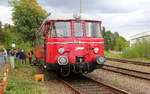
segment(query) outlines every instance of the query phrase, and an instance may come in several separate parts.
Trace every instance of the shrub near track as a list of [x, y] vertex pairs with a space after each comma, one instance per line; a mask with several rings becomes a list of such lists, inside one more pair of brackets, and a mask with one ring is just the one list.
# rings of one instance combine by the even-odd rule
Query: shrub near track
[[135, 44], [131, 47], [124, 50], [122, 55], [124, 56], [122, 57], [129, 58], [146, 58], [150, 59], [150, 40], [142, 39], [144, 40], [142, 40]]
[[42, 90], [43, 92], [42, 88], [44, 87], [44, 83], [40, 82], [38, 82], [34, 81], [34, 76], [36, 72], [36, 68], [31, 66], [27, 64], [19, 64], [19, 62], [16, 62], [16, 66], [15, 69], [12, 69], [10, 74], [8, 78], [8, 84], [5, 91], [6, 93], [7, 94], [42, 94]]

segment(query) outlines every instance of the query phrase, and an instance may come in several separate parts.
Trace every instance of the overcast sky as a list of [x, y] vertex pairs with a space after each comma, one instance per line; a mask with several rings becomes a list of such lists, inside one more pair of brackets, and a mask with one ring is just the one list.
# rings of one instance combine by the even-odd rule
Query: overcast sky
[[[150, 0], [83, 0], [83, 13], [84, 13], [92, 15], [97, 15], [102, 21], [104, 26], [108, 29], [114, 32], [117, 32], [126, 38], [129, 39], [129, 37], [138, 33], [149, 31], [150, 31]], [[68, 13], [78, 13], [79, 11], [79, 6], [80, 1], [78, 0], [38, 0], [39, 4], [45, 9], [49, 12]], [[12, 8], [9, 5], [7, 0], [0, 0], [0, 20], [4, 23], [8, 23], [12, 24], [11, 17], [11, 12]]]

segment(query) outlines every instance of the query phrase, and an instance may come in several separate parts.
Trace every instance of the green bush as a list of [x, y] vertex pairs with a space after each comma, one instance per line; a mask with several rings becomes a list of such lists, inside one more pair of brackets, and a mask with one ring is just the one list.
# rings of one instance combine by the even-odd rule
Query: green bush
[[21, 50], [22, 49], [26, 51], [27, 51], [33, 48], [33, 42], [31, 41], [24, 41], [21, 33], [18, 33], [13, 31], [7, 30], [5, 33], [5, 48], [8, 49], [12, 49], [12, 46], [11, 48], [12, 43], [15, 43], [16, 44], [16, 48], [14, 49], [20, 49]]
[[18, 38], [17, 38], [15, 33], [13, 33], [9, 30], [8, 30], [6, 31], [5, 32], [5, 36], [4, 34], [5, 40], [5, 46], [7, 49], [11, 49], [11, 44], [17, 42]]
[[22, 49], [26, 51], [28, 51], [32, 49], [33, 47], [33, 43], [31, 42], [23, 42], [19, 44], [16, 44], [16, 49], [20, 49], [21, 50]]
[[124, 50], [123, 52], [123, 56], [126, 58], [142, 58], [140, 57], [146, 58], [150, 58], [150, 40], [146, 39], [144, 39], [135, 44], [131, 47]]

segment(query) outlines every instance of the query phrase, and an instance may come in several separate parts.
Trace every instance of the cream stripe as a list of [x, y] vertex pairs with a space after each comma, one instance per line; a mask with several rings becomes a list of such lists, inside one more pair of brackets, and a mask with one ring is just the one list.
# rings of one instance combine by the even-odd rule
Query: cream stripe
[[105, 42], [47, 42], [47, 44], [88, 44], [86, 43], [91, 44], [103, 44]]

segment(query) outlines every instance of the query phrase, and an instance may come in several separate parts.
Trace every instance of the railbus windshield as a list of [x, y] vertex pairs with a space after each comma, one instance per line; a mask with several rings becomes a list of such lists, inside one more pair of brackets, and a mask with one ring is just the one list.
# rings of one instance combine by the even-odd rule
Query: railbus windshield
[[52, 30], [50, 36], [51, 37], [71, 37], [71, 31], [70, 22], [56, 22], [51, 24]]
[[83, 31], [82, 24], [83, 23], [78, 22], [74, 23], [74, 33], [75, 37], [83, 37]]
[[87, 22], [86, 25], [86, 37], [91, 37], [95, 38], [102, 37], [100, 30], [100, 26], [99, 23], [91, 22]]
[[96, 22], [86, 22], [85, 21], [85, 25], [83, 25], [84, 23], [82, 22], [74, 22], [72, 29], [73, 28], [74, 30], [72, 31], [71, 27], [73, 25], [70, 24], [72, 23], [68, 21], [68, 22], [66, 21], [62, 22], [64, 21], [60, 21], [56, 22], [50, 23], [48, 33], [49, 31], [48, 37], [55, 37], [53, 38], [57, 37], [55, 38], [59, 37], [57, 38], [69, 37], [73, 37], [72, 34], [73, 31], [74, 31], [74, 37], [79, 38], [85, 37], [92, 38], [98, 38], [102, 37], [101, 31], [100, 28], [100, 23]]

